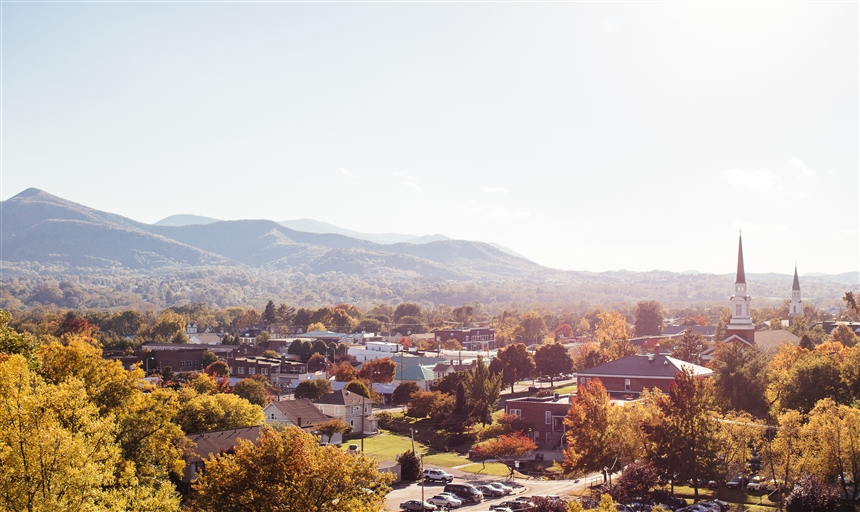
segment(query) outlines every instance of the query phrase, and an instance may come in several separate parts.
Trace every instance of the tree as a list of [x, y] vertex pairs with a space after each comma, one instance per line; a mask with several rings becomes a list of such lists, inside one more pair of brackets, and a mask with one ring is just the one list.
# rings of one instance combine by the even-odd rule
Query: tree
[[561, 374], [567, 374], [573, 371], [573, 361], [565, 347], [558, 343], [548, 343], [537, 348], [534, 358], [536, 369], [539, 374], [550, 378], [550, 384], [553, 385], [555, 377]]
[[326, 331], [327, 329], [325, 324], [321, 322], [316, 322], [309, 324], [307, 327], [306, 332]]
[[170, 310], [164, 310], [159, 315], [152, 326], [146, 325], [141, 326], [138, 331], [136, 337], [145, 342], [174, 343], [186, 343], [188, 338], [185, 332], [186, 324], [186, 319], [182, 316]]
[[263, 322], [267, 325], [271, 325], [276, 323], [278, 319], [276, 307], [273, 301], [269, 300], [266, 305], [262, 317]]
[[555, 339], [561, 338], [565, 338], [569, 337], [573, 335], [573, 327], [569, 324], [564, 323], [558, 325], [554, 331]]
[[192, 389], [185, 389], [180, 392], [181, 407], [176, 415], [176, 422], [186, 434], [241, 428], [258, 425], [264, 421], [264, 415], [261, 407], [251, 403], [247, 400], [236, 395], [224, 393], [212, 394], [198, 394]]
[[610, 429], [609, 418], [609, 396], [599, 379], [593, 379], [584, 386], [579, 387], [577, 395], [574, 397], [564, 422], [567, 428], [565, 434], [568, 446], [565, 450], [562, 465], [565, 472], [580, 474], [595, 471], [602, 471], [604, 467], [612, 466], [618, 451], [608, 442]]
[[456, 394], [460, 383], [465, 383], [467, 376], [467, 371], [459, 371], [446, 374], [443, 378], [432, 383], [430, 389], [433, 391], [440, 391], [447, 394], [454, 395]]
[[247, 378], [239, 381], [233, 388], [232, 393], [244, 399], [253, 404], [261, 406], [265, 406], [269, 401], [267, 393], [266, 385], [255, 379]]
[[745, 411], [756, 417], [764, 417], [768, 411], [768, 405], [765, 396], [765, 390], [767, 383], [767, 356], [755, 346], [749, 347], [736, 343], [717, 343], [714, 353], [714, 357], [709, 366], [716, 372], [713, 378], [716, 398], [719, 404], [725, 409], [740, 411]]
[[779, 428], [771, 441], [763, 444], [762, 461], [770, 470], [775, 479], [779, 479], [786, 483], [797, 482], [803, 470], [802, 456], [805, 448], [802, 438], [802, 427], [805, 422], [804, 416], [796, 410], [788, 410], [778, 417]]
[[384, 357], [371, 360], [364, 362], [358, 373], [358, 377], [369, 381], [372, 383], [388, 383], [392, 382], [396, 373], [396, 363], [388, 357]]
[[408, 407], [406, 413], [407, 416], [415, 418], [423, 418], [428, 416], [433, 408], [434, 404], [443, 394], [443, 393], [436, 391], [429, 391], [417, 390], [411, 394], [408, 403]]
[[217, 510], [227, 512], [298, 510], [313, 512], [332, 510], [381, 512], [384, 508], [385, 498], [394, 475], [378, 472], [378, 462], [373, 458], [347, 453], [332, 446], [320, 446], [316, 437], [290, 425], [283, 433], [263, 428], [256, 443], [240, 439], [235, 455], [225, 454], [210, 457], [206, 462], [206, 471], [200, 474], [194, 485], [190, 508], [195, 511]]
[[204, 349], [201, 355], [201, 361], [204, 367], [209, 367], [207, 366], [219, 360], [218, 356], [213, 352], [207, 349]]
[[839, 490], [834, 486], [826, 483], [817, 476], [809, 474], [805, 474], [798, 481], [786, 498], [784, 503], [786, 512], [834, 512], [838, 509], [839, 501]]
[[595, 340], [599, 342], [601, 355], [601, 359], [605, 361], [611, 361], [635, 354], [636, 350], [629, 341], [626, 318], [617, 311], [610, 311], [598, 313], [598, 323], [596, 327], [594, 336]]
[[638, 497], [644, 497], [649, 495], [653, 489], [659, 485], [660, 477], [659, 470], [650, 464], [643, 462], [633, 462], [625, 467], [620, 478], [618, 480], [613, 493], [613, 498], [623, 502], [632, 500]]
[[474, 315], [474, 307], [471, 305], [464, 304], [453, 309], [452, 313], [455, 320], [459, 323], [464, 327], [467, 327], [471, 322]]
[[205, 368], [204, 372], [209, 375], [213, 377], [229, 377], [230, 373], [229, 367], [226, 362], [222, 361], [217, 361], [212, 363]]
[[281, 303], [276, 312], [276, 322], [281, 324], [288, 325], [292, 322], [295, 314], [295, 308], [286, 305], [286, 304]]
[[828, 397], [820, 400], [809, 414], [809, 422], [801, 429], [806, 448], [805, 453], [811, 471], [826, 481], [836, 481], [850, 501], [854, 503], [860, 493], [860, 488], [852, 483], [860, 481], [860, 410], [846, 405], [840, 405]]
[[852, 347], [857, 344], [857, 337], [851, 329], [851, 328], [844, 324], [840, 324], [831, 334], [831, 338], [833, 341], [837, 341], [848, 347]]
[[311, 372], [323, 371], [326, 370], [328, 364], [328, 360], [324, 354], [314, 353], [308, 361], [308, 371]]
[[353, 366], [349, 363], [344, 361], [339, 364], [335, 369], [334, 374], [335, 381], [340, 382], [349, 382], [353, 380], [357, 377], [357, 372]]
[[401, 478], [403, 481], [410, 482], [420, 480], [422, 476], [421, 471], [421, 461], [414, 451], [409, 450], [397, 456], [396, 461], [401, 465]]
[[165, 486], [160, 487], [148, 482], [134, 482], [134, 463], [124, 478], [116, 479], [124, 463], [120, 446], [116, 442], [118, 427], [111, 416], [102, 416], [97, 406], [89, 398], [83, 382], [77, 379], [55, 384], [46, 383], [40, 376], [30, 370], [26, 358], [18, 354], [0, 358], [0, 468], [0, 508], [7, 510], [106, 510], [111, 509], [179, 511], [178, 497]]
[[8, 325], [11, 320], [11, 314], [0, 309], [0, 354], [11, 355], [17, 354], [21, 355], [30, 362], [34, 362], [36, 350], [39, 344], [35, 336], [29, 333], [18, 333]]
[[756, 422], [750, 414], [745, 412], [728, 412], [720, 420], [717, 435], [717, 440], [719, 448], [719, 458], [722, 463], [721, 471], [729, 475], [745, 474], [748, 462], [753, 454], [753, 449], [762, 448], [762, 439], [765, 432], [764, 424]]
[[310, 380], [302, 381], [295, 387], [294, 398], [308, 398], [313, 401], [317, 400], [327, 393], [333, 392], [333, 388], [330, 382], [324, 379], [312, 379]]
[[659, 335], [662, 333], [663, 313], [662, 305], [653, 299], [648, 301], [642, 301], [638, 302], [635, 314], [635, 331], [637, 336]]
[[676, 374], [665, 399], [658, 402], [663, 416], [659, 423], [645, 426], [655, 448], [649, 454], [649, 461], [668, 475], [678, 475], [684, 479], [689, 478], [693, 480], [694, 496], [698, 500], [699, 481], [715, 477], [718, 460], [717, 423], [713, 419], [715, 409], [711, 382], [695, 375], [691, 369], [686, 368]]
[[416, 382], [412, 381], [402, 381], [395, 389], [392, 394], [392, 399], [394, 404], [401, 405], [408, 403], [411, 394], [420, 389]]
[[478, 356], [475, 369], [466, 373], [464, 384], [470, 409], [475, 419], [485, 425], [492, 422], [492, 413], [499, 401], [501, 385], [501, 375], [491, 375], [487, 366], [484, 361], [482, 356]]
[[508, 435], [504, 435], [477, 445], [472, 452], [474, 457], [486, 459], [491, 458], [497, 459], [506, 464], [510, 470], [510, 477], [513, 477], [515, 468], [513, 462], [538, 448], [534, 441], [527, 436], [520, 433], [515, 433]]
[[423, 312], [421, 306], [415, 303], [403, 302], [397, 306], [393, 313], [394, 322], [401, 323], [402, 318], [406, 317], [423, 318]]
[[491, 362], [490, 371], [501, 375], [501, 380], [502, 384], [511, 386], [511, 392], [514, 393], [514, 384], [518, 381], [531, 378], [535, 370], [535, 361], [523, 343], [515, 343], [499, 350], [495, 359]]
[[320, 436], [322, 441], [330, 443], [334, 435], [338, 433], [343, 434], [349, 434], [354, 428], [341, 419], [335, 418], [319, 424], [314, 427]]
[[520, 317], [519, 327], [518, 331], [524, 340], [530, 343], [538, 343], [541, 341], [543, 333], [547, 332], [547, 326], [544, 317], [536, 311], [532, 310], [525, 313]]
[[771, 365], [773, 376], [768, 392], [779, 399], [774, 402], [776, 411], [780, 412], [786, 409], [793, 409], [803, 411], [811, 411], [822, 398], [831, 398], [840, 403], [846, 403], [851, 400], [847, 389], [844, 384], [842, 376], [842, 366], [836, 355], [831, 354], [823, 350], [816, 350], [809, 352], [801, 353], [799, 347], [791, 347], [786, 349], [795, 352], [797, 358], [787, 371], [780, 371], [776, 368], [778, 360], [775, 358]]
[[692, 331], [692, 329], [686, 329], [681, 338], [677, 343], [671, 355], [671, 357], [695, 364], [701, 365], [701, 353], [706, 345], [704, 338], [699, 334]]
[[366, 398], [372, 399], [373, 395], [373, 391], [362, 381], [357, 379], [352, 381], [345, 387], [347, 391], [357, 394]]

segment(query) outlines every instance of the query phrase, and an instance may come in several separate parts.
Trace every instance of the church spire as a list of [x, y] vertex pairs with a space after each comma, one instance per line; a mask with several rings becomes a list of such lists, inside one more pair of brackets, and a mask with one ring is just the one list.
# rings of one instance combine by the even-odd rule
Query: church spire
[[795, 265], [794, 279], [793, 282], [792, 291], [800, 291], [799, 278], [798, 280], [797, 266]]
[[740, 233], [739, 235], [739, 243], [738, 256], [737, 271], [736, 284], [745, 283], [745, 277], [743, 257], [742, 240]]
[[803, 315], [803, 303], [801, 298], [801, 294], [797, 269], [797, 265], [795, 265], [795, 270], [791, 294], [791, 299], [789, 305], [789, 319], [794, 318], [792, 317]]

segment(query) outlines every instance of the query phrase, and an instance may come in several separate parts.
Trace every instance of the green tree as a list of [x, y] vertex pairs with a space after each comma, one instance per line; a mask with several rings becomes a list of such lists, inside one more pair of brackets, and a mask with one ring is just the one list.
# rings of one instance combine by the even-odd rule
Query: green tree
[[662, 305], [653, 299], [648, 301], [642, 301], [638, 302], [635, 314], [635, 331], [637, 336], [661, 335], [663, 326], [662, 325], [664, 316]]
[[696, 333], [691, 329], [686, 329], [681, 338], [676, 344], [671, 356], [678, 359], [695, 364], [701, 365], [701, 358], [700, 356], [706, 345], [704, 338], [700, 334]]
[[218, 356], [213, 352], [205, 348], [201, 355], [202, 366], [206, 367], [215, 362], [219, 360]]
[[392, 399], [395, 404], [399, 405], [406, 404], [409, 400], [411, 394], [420, 389], [416, 382], [412, 381], [402, 381], [395, 389], [392, 394]]
[[210, 457], [206, 462], [206, 471], [198, 477], [189, 506], [192, 511], [245, 512], [251, 510], [262, 512], [274, 512], [284, 510], [300, 510], [310, 512], [319, 512], [331, 510], [380, 512], [384, 510], [386, 494], [394, 475], [378, 471], [378, 462], [373, 458], [347, 453], [332, 446], [320, 446], [316, 438], [297, 427], [289, 427], [281, 433], [265, 428], [256, 443], [240, 440], [234, 455], [226, 454]]
[[137, 337], [145, 342], [174, 343], [186, 343], [188, 340], [185, 330], [187, 321], [184, 317], [170, 310], [164, 310], [159, 315], [152, 326], [146, 325], [141, 326], [137, 333]]
[[473, 371], [467, 372], [464, 383], [470, 408], [475, 419], [485, 425], [492, 422], [492, 413], [499, 401], [501, 385], [501, 375], [491, 375], [489, 370], [482, 357], [478, 355], [476, 367]]
[[536, 311], [532, 310], [525, 313], [520, 317], [519, 324], [518, 333], [525, 342], [532, 343], [540, 343], [542, 339], [542, 335], [549, 331], [548, 330], [544, 317]]
[[324, 379], [310, 379], [312, 380], [301, 381], [296, 387], [294, 394], [295, 398], [308, 398], [311, 400], [317, 400], [324, 395], [333, 392], [333, 388], [330, 382]]
[[852, 347], [856, 345], [857, 341], [857, 337], [851, 329], [851, 328], [844, 324], [840, 324], [830, 335], [833, 341], [837, 341], [848, 347]]
[[373, 399], [373, 392], [362, 380], [355, 379], [350, 382], [346, 387], [346, 391], [357, 394], [366, 398]]
[[558, 343], [550, 343], [538, 347], [535, 353], [534, 358], [535, 363], [538, 374], [550, 377], [550, 385], [554, 385], [554, 378], [561, 374], [567, 374], [573, 371], [573, 360], [565, 347]]
[[535, 361], [523, 343], [515, 343], [499, 350], [496, 357], [490, 364], [490, 372], [501, 375], [501, 380], [503, 385], [510, 385], [512, 394], [514, 391], [514, 384], [518, 381], [531, 378], [534, 374], [535, 368]]
[[714, 388], [717, 401], [724, 409], [748, 412], [756, 417], [764, 418], [768, 411], [768, 406], [765, 396], [765, 391], [767, 384], [767, 356], [756, 347], [747, 347], [740, 344], [730, 342], [717, 344], [710, 366], [715, 372], [714, 378]]
[[393, 318], [396, 323], [401, 323], [401, 319], [405, 317], [411, 317], [419, 319], [423, 317], [423, 312], [421, 306], [415, 303], [408, 302], [400, 303], [393, 312]]
[[263, 320], [266, 325], [271, 325], [277, 323], [277, 312], [276, 307], [273, 301], [269, 300], [266, 305], [262, 317]]
[[401, 465], [401, 479], [406, 482], [413, 482], [421, 479], [421, 462], [418, 456], [413, 451], [409, 450], [397, 456], [396, 461]]
[[286, 305], [286, 304], [281, 303], [276, 312], [276, 322], [285, 325], [289, 325], [292, 321], [294, 317], [295, 313], [295, 308]]
[[239, 381], [233, 388], [232, 393], [246, 400], [251, 403], [262, 407], [266, 405], [269, 401], [267, 393], [266, 385], [255, 379], [247, 378]]

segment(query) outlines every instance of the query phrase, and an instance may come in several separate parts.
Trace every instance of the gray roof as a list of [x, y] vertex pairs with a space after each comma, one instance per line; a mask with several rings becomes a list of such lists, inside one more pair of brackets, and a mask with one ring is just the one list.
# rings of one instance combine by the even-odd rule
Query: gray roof
[[229, 450], [238, 445], [238, 439], [244, 439], [254, 442], [258, 439], [261, 427], [259, 426], [253, 426], [239, 429], [227, 430], [196, 434], [187, 435], [186, 438], [194, 442], [196, 446], [194, 455], [187, 458], [186, 462], [195, 462], [203, 460], [207, 458], [212, 454], [218, 454]]
[[697, 326], [669, 325], [664, 328], [663, 333], [664, 336], [668, 336], [680, 334], [688, 329], [692, 329], [693, 332], [706, 336], [712, 336], [715, 334], [716, 326]]
[[690, 363], [664, 355], [632, 355], [585, 370], [577, 372], [577, 377], [606, 377], [610, 376], [621, 377], [637, 377], [673, 379], [678, 372], [687, 367], [691, 368], [695, 375], [710, 375], [715, 373], [708, 368]]
[[322, 423], [331, 419], [317, 408], [312, 401], [306, 398], [301, 399], [270, 402], [270, 404], [282, 412], [289, 420], [292, 423], [303, 427]]
[[326, 394], [314, 402], [317, 404], [340, 405], [359, 405], [364, 398], [360, 395], [350, 392], [345, 389], [340, 389], [342, 390]]

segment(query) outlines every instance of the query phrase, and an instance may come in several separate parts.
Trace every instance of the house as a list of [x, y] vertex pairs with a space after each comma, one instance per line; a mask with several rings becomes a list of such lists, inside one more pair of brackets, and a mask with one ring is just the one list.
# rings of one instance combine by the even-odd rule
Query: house
[[402, 350], [402, 346], [398, 343], [393, 343], [378, 341], [372, 341], [362, 345], [350, 346], [348, 349], [348, 355], [356, 357], [357, 362], [363, 362], [374, 359], [388, 357], [392, 358], [398, 355]]
[[696, 376], [709, 376], [715, 373], [711, 369], [670, 357], [664, 354], [651, 354], [627, 356], [577, 373], [579, 386], [584, 386], [593, 379], [599, 378], [606, 389], [613, 398], [638, 397], [642, 390], [656, 388], [666, 392], [678, 373], [685, 369], [691, 369]]
[[230, 451], [236, 447], [240, 439], [255, 442], [259, 439], [261, 426], [253, 426], [244, 428], [188, 435], [184, 438], [193, 443], [194, 450], [187, 450], [183, 457], [186, 463], [182, 477], [177, 486], [178, 491], [185, 496], [189, 494], [192, 483], [196, 480], [198, 472], [204, 469], [205, 460], [214, 455]]
[[274, 385], [279, 383], [279, 376], [282, 363], [279, 358], [261, 357], [232, 357], [227, 360], [231, 376], [239, 379], [249, 377], [256, 375], [262, 375], [268, 378], [269, 382]]
[[[294, 425], [311, 432], [315, 426], [332, 419], [321, 412], [317, 406], [310, 400], [306, 398], [299, 399], [270, 402], [263, 409], [267, 423], [275, 423], [283, 425]], [[335, 444], [339, 444], [343, 441], [341, 434], [336, 434], [331, 440], [323, 440]]]
[[477, 366], [477, 362], [474, 360], [467, 364], [453, 362], [439, 363], [433, 369], [433, 374], [435, 379], [441, 379], [449, 374], [461, 371], [474, 371]]
[[492, 350], [496, 348], [494, 338], [495, 329], [486, 327], [480, 327], [476, 328], [448, 329], [434, 331], [435, 342], [444, 343], [449, 340], [454, 339], [458, 341], [463, 348], [463, 350], [470, 351]]
[[520, 417], [528, 425], [530, 437], [543, 449], [554, 449], [558, 447], [566, 428], [563, 421], [569, 410], [573, 396], [568, 394], [561, 395], [557, 394], [546, 397], [526, 397], [514, 399], [510, 399], [505, 402], [505, 413]]
[[330, 341], [341, 342], [348, 335], [344, 333], [340, 333], [329, 331], [313, 331], [311, 332], [305, 333], [300, 336], [301, 339], [321, 340], [327, 343]]
[[372, 406], [373, 402], [358, 394], [352, 393], [345, 389], [326, 394], [314, 402], [317, 408], [325, 415], [343, 420], [352, 427], [354, 432], [365, 434], [372, 434], [378, 431], [377, 419], [372, 416]]
[[205, 346], [189, 344], [157, 343], [147, 343], [141, 346], [143, 365], [147, 373], [154, 371], [160, 371], [167, 367], [171, 368], [174, 372], [201, 371], [206, 368], [203, 364], [202, 355], [204, 351], [212, 352], [221, 359], [227, 359], [230, 353], [238, 347], [237, 345], [215, 345]]

